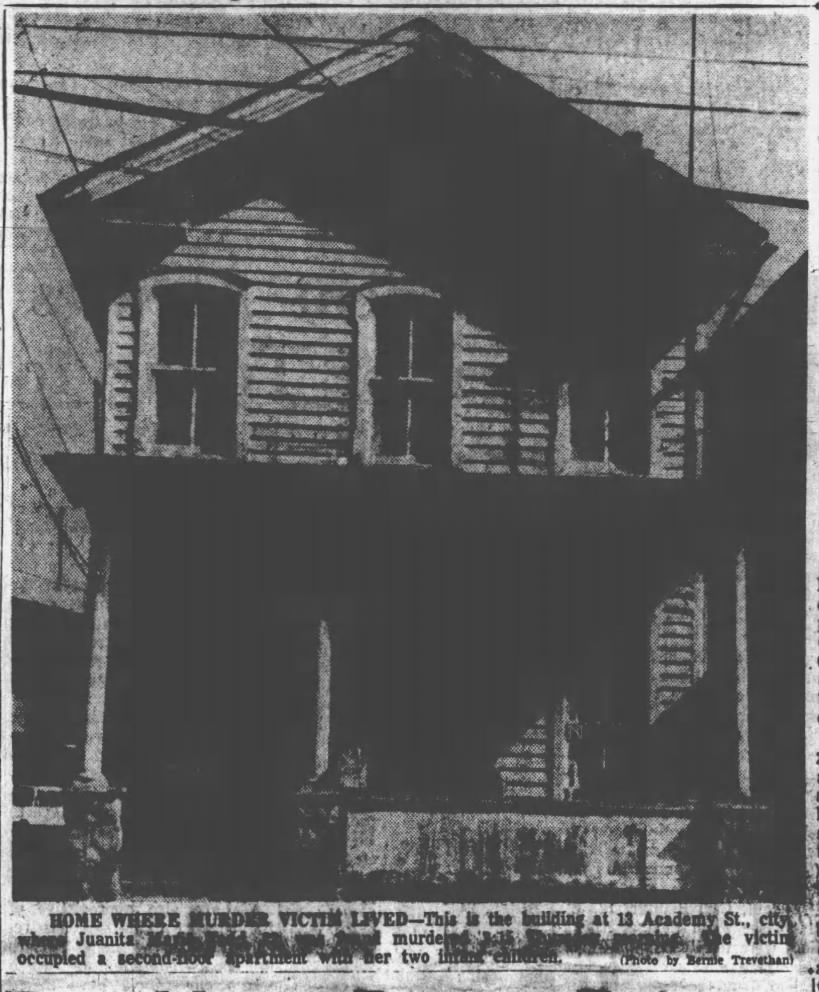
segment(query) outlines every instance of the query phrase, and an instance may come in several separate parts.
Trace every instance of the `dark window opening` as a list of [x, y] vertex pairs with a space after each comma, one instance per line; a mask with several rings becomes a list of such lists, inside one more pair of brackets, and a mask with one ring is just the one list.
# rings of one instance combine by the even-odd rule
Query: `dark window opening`
[[375, 375], [371, 382], [373, 422], [377, 453], [382, 457], [400, 459], [428, 465], [447, 463], [450, 452], [451, 355], [451, 317], [436, 299], [410, 296], [391, 296], [374, 300], [375, 326]]
[[608, 414], [605, 398], [597, 383], [592, 380], [572, 384], [570, 389], [571, 437], [574, 456], [579, 459], [600, 462], [606, 461], [608, 435]]
[[232, 291], [213, 286], [173, 285], [156, 289], [159, 306], [158, 335], [158, 363], [154, 370], [157, 408], [157, 443], [191, 447], [208, 454], [228, 454], [234, 449], [236, 420], [236, 364], [238, 325], [238, 299]]
[[614, 378], [591, 377], [572, 384], [569, 393], [572, 451], [575, 459], [607, 465], [636, 474], [646, 474], [649, 470], [650, 436], [649, 428], [650, 390], [648, 373], [641, 370]]

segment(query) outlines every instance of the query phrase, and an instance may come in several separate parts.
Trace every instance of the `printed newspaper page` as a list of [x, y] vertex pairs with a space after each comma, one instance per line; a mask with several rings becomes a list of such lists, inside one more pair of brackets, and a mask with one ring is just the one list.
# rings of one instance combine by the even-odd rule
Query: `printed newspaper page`
[[4, 136], [2, 989], [6, 992], [214, 992], [225, 990], [756, 989], [816, 992], [819, 956], [815, 915], [819, 778], [816, 528], [817, 343], [809, 194], [816, 175], [817, 12], [809, 3], [771, 6], [168, 5], [6, 4], [4, 8]]

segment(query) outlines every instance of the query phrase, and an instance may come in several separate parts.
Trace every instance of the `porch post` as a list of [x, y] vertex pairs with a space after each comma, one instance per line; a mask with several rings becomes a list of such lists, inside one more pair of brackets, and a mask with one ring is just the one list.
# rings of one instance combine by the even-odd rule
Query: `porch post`
[[561, 800], [565, 799], [564, 792], [568, 782], [569, 764], [569, 746], [566, 736], [567, 701], [565, 696], [561, 696], [552, 709], [551, 732], [551, 762], [550, 775], [552, 800]]
[[93, 620], [91, 660], [90, 664], [84, 758], [84, 773], [89, 776], [102, 777], [103, 741], [109, 645], [110, 603], [110, 580], [111, 548], [107, 536], [102, 536], [92, 562], [90, 579]]
[[317, 707], [315, 761], [315, 778], [325, 774], [329, 767], [331, 702], [331, 641], [328, 621], [323, 618], [319, 622], [318, 636]]
[[747, 598], [747, 572], [745, 552], [744, 548], [740, 548], [736, 556], [736, 657], [737, 661], [736, 680], [736, 692], [738, 743], [738, 784], [740, 793], [748, 798], [751, 792], [749, 739], [748, 645]]
[[64, 793], [64, 816], [73, 863], [73, 879], [78, 897], [101, 900], [114, 899], [120, 896], [120, 853], [122, 849], [121, 802], [118, 791], [112, 790], [102, 771], [104, 726], [109, 645], [111, 544], [108, 530], [92, 520], [92, 547], [89, 566], [88, 604], [92, 613], [92, 637], [85, 734], [83, 771]]

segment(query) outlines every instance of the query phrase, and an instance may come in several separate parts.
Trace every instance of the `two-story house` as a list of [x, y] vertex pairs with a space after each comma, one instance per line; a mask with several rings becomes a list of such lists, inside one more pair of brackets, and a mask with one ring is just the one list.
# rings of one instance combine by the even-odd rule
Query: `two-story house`
[[[70, 499], [88, 512], [93, 531], [85, 780], [125, 787], [123, 872], [135, 891], [268, 898], [287, 893], [425, 893], [472, 879], [476, 892], [678, 890], [698, 874], [686, 833], [704, 798], [717, 809], [719, 851], [765, 826], [748, 763], [748, 688], [741, 543], [714, 539], [732, 526], [731, 505], [703, 481], [703, 390], [683, 374], [717, 322], [771, 252], [765, 230], [653, 158], [635, 135], [616, 135], [506, 66], [426, 20], [416, 20], [56, 185], [39, 199], [106, 357], [104, 452], [53, 456], [49, 463]], [[668, 722], [697, 692], [706, 696], [712, 723], [654, 760]], [[736, 619], [713, 624], [711, 598], [718, 585]]]

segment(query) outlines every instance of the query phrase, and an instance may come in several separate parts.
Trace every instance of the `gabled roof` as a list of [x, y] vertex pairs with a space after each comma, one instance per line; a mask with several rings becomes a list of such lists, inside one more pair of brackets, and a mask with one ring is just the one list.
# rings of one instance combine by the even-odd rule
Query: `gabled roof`
[[185, 125], [117, 155], [57, 184], [40, 196], [43, 204], [69, 199], [83, 193], [91, 200], [98, 200], [139, 181], [147, 174], [157, 173], [232, 140], [239, 133], [273, 121], [292, 111], [318, 100], [332, 87], [347, 85], [404, 59], [425, 44], [440, 43], [447, 35], [430, 20], [418, 18], [365, 44], [359, 43], [341, 53], [285, 78], [228, 104], [213, 115], [216, 120], [229, 118], [234, 126], [205, 125], [201, 126]]
[[311, 222], [390, 258], [399, 267], [451, 294], [458, 305], [514, 336], [520, 327], [552, 329], [552, 338], [580, 339], [577, 328], [598, 328], [596, 347], [619, 348], [622, 334], [640, 335], [678, 336], [679, 326], [707, 319], [766, 252], [767, 232], [742, 214], [556, 96], [458, 36], [420, 18], [223, 107], [210, 124], [185, 125], [56, 185], [39, 197], [89, 316], [106, 280], [124, 283], [127, 254], [133, 269], [168, 250], [171, 233], [113, 231], [106, 210], [142, 211], [153, 220], [196, 219], [252, 196], [253, 187], [266, 182], [265, 195], [284, 200], [296, 213], [313, 211]]

